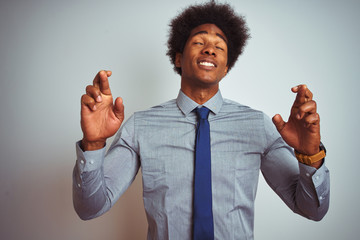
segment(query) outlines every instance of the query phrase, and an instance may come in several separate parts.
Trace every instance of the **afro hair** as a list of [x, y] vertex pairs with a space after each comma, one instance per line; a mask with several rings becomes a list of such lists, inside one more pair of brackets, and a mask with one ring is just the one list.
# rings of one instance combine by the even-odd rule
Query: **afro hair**
[[219, 4], [213, 1], [203, 4], [190, 6], [172, 20], [169, 25], [170, 26], [169, 37], [167, 44], [168, 48], [167, 54], [170, 58], [171, 63], [174, 65], [174, 70], [181, 76], [181, 68], [175, 67], [175, 59], [176, 53], [182, 53], [192, 30], [196, 27], [200, 25], [209, 23], [214, 24], [224, 32], [228, 41], [228, 71], [231, 69], [237, 60], [239, 55], [242, 53], [247, 40], [250, 36], [248, 28], [243, 17], [236, 14], [229, 4]]

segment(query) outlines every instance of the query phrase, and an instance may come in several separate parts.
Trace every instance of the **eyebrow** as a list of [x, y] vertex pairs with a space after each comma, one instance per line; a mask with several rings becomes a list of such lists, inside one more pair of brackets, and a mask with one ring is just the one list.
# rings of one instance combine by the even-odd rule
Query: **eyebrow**
[[[195, 33], [191, 36], [195, 36], [201, 34], [208, 34], [208, 32], [206, 31], [200, 31]], [[216, 33], [217, 36], [224, 40], [227, 45], [227, 41], [225, 37], [218, 33]]]

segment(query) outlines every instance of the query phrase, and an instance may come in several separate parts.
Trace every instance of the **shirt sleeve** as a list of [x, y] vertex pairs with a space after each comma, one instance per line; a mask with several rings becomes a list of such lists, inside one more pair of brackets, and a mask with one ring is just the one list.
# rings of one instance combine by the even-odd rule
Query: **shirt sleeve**
[[99, 150], [83, 152], [80, 146], [80, 141], [76, 143], [76, 150], [77, 158], [73, 173], [73, 202], [75, 210], [81, 219], [85, 220], [94, 218], [101, 215], [110, 209], [119, 198], [131, 184], [135, 178], [140, 166], [135, 138], [134, 115], [121, 127], [107, 153], [105, 147]]
[[266, 136], [267, 146], [262, 158], [261, 170], [265, 179], [268, 184], [286, 204], [294, 212], [312, 220], [319, 221], [324, 217], [327, 212], [329, 207], [330, 183], [329, 171], [325, 165], [325, 160], [322, 166], [318, 169], [312, 167], [298, 162], [294, 154], [293, 149], [288, 146], [283, 140], [277, 131], [269, 118], [265, 115], [264, 122]]

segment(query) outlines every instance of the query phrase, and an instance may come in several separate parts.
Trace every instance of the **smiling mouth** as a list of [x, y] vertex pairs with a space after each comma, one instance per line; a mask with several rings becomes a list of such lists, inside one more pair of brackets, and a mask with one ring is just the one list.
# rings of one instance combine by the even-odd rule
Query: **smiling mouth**
[[200, 65], [210, 67], [215, 67], [215, 64], [210, 62], [203, 61], [198, 64]]

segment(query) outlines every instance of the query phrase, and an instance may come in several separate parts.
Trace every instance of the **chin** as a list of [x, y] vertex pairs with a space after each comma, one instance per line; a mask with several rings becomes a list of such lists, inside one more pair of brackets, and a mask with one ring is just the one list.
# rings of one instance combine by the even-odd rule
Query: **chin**
[[207, 88], [215, 86], [219, 84], [219, 81], [213, 80], [214, 79], [210, 80], [206, 80], [204, 79], [198, 82], [201, 87]]
[[220, 81], [220, 80], [214, 77], [206, 75], [207, 76], [199, 76], [198, 81], [199, 81], [205, 85], [215, 85], [219, 83]]

